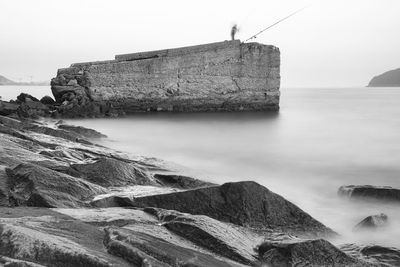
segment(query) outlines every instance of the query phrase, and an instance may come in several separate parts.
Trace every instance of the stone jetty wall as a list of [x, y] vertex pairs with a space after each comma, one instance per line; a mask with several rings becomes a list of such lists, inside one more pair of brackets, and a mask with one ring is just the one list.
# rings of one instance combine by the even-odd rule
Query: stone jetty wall
[[274, 110], [279, 110], [280, 64], [280, 53], [277, 47], [255, 43], [245, 43], [235, 40], [188, 47], [120, 55], [115, 56], [114, 60], [81, 63], [72, 64], [69, 68], [59, 69], [56, 77], [52, 81], [52, 91], [56, 99], [61, 105], [61, 112], [100, 113], [130, 113], [148, 111], [180, 111], [185, 112], [208, 111]]

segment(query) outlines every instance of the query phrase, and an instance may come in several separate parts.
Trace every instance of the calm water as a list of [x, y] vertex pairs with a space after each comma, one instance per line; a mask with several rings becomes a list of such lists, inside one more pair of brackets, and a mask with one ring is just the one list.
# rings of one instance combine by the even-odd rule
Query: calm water
[[[164, 113], [140, 114], [126, 118], [75, 120], [71, 123], [96, 129], [108, 135], [108, 139], [101, 141], [104, 145], [134, 154], [158, 157], [191, 168], [199, 177], [220, 183], [229, 181], [254, 180], [289, 199], [316, 218], [340, 233], [344, 237], [338, 242], [352, 242], [356, 241], [369, 242], [400, 247], [400, 205], [388, 205], [359, 202], [351, 202], [337, 197], [337, 187], [346, 184], [362, 184], [389, 185], [400, 188], [400, 88], [334, 88], [330, 89], [282, 89], [281, 108], [280, 113], [230, 113], [196, 114], [170, 114]], [[351, 231], [354, 225], [367, 216], [382, 212], [388, 214], [391, 223], [389, 229], [371, 234], [356, 234]], [[49, 88], [41, 94], [48, 94]]]
[[[356, 241], [371, 242], [387, 245], [400, 246], [400, 205], [395, 206], [367, 203], [350, 202], [337, 197], [337, 187], [346, 184], [367, 184], [400, 186], [400, 88], [351, 88], [335, 89], [282, 89], [281, 108], [279, 114], [263, 113], [172, 114], [161, 113], [151, 114], [140, 114], [126, 118], [112, 119], [78, 120], [73, 123], [96, 129], [108, 135], [110, 139], [102, 141], [104, 145], [135, 154], [157, 157], [184, 165], [195, 170], [200, 177], [219, 183], [243, 180], [255, 180], [292, 201], [321, 221], [343, 235], [341, 242], [352, 242]], [[386, 212], [392, 222], [387, 230], [374, 234], [353, 234], [352, 227], [366, 216]]]

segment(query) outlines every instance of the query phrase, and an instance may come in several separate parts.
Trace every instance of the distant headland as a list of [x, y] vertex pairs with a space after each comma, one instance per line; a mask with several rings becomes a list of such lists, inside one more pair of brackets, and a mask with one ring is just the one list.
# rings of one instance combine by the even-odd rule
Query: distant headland
[[48, 85], [51, 83], [47, 81], [35, 82], [16, 82], [9, 79], [1, 75], [0, 76], [0, 86], [7, 85], [28, 85], [37, 86]]
[[369, 82], [368, 87], [400, 87], [400, 68], [392, 70], [391, 70], [377, 76], [376, 76]]

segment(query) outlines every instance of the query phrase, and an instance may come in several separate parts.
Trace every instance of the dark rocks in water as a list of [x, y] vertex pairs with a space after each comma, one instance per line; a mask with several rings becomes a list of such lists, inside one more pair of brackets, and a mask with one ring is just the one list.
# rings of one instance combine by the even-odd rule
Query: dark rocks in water
[[35, 102], [39, 102], [39, 98], [38, 100], [37, 98], [32, 96], [32, 95], [24, 93], [19, 93], [21, 94], [17, 96], [17, 102], [22, 103], [28, 102], [31, 101]]
[[388, 71], [380, 75], [376, 76], [369, 82], [368, 87], [400, 87], [400, 68]]
[[155, 174], [154, 177], [158, 182], [164, 186], [173, 187], [175, 188], [188, 189], [196, 188], [205, 187], [217, 185], [212, 183], [211, 183], [200, 180], [186, 176], [170, 174]]
[[173, 244], [164, 240], [145, 233], [114, 227], [105, 228], [106, 235], [104, 242], [108, 252], [113, 255], [121, 257], [135, 266], [173, 267], [188, 266], [209, 266], [218, 267], [241, 266], [240, 264], [229, 263], [215, 258], [211, 255]]
[[50, 112], [49, 107], [45, 105], [38, 101], [25, 101], [27, 102], [22, 102], [19, 107], [18, 112], [19, 117], [28, 118], [32, 118], [45, 117], [50, 115]]
[[58, 125], [59, 130], [60, 129], [63, 129], [67, 131], [74, 132], [87, 138], [103, 138], [107, 137], [107, 136], [95, 130], [87, 128], [81, 126], [77, 126], [62, 124]]
[[137, 185], [157, 185], [156, 181], [152, 178], [150, 174], [145, 170], [133, 165], [132, 163], [128, 163], [114, 159], [108, 158], [99, 158], [96, 162], [92, 163], [74, 164], [70, 166], [79, 173], [80, 173], [82, 178], [91, 182], [107, 187], [114, 186]]
[[381, 214], [369, 216], [364, 219], [354, 227], [355, 232], [356, 231], [370, 229], [374, 229], [381, 228], [387, 226], [388, 222], [388, 216], [385, 214], [381, 213]]
[[291, 233], [302, 234], [314, 236], [331, 236], [336, 234], [333, 231], [316, 220], [295, 205], [264, 187], [255, 182], [238, 182], [234, 183], [226, 183], [220, 186], [216, 186], [203, 188], [180, 192], [134, 198], [132, 202], [132, 206], [143, 207], [155, 207], [194, 214], [205, 215], [224, 222], [228, 222], [242, 226], [264, 229], [269, 228]]
[[304, 240], [284, 242], [265, 242], [259, 246], [258, 250], [259, 256], [263, 263], [268, 264], [267, 266], [276, 267], [307, 266], [351, 266], [356, 267], [375, 266], [377, 265], [372, 264], [353, 258], [340, 250], [327, 241], [322, 239], [316, 240]]
[[[14, 115], [12, 116], [23, 118], [31, 118], [46, 117], [51, 115], [51, 108], [48, 106], [43, 104], [33, 97], [25, 94], [21, 97], [22, 93], [19, 97], [25, 101], [19, 101], [21, 100], [7, 102], [5, 101], [0, 101], [0, 115], [7, 116]], [[31, 99], [33, 98], [36, 100]]]
[[7, 169], [8, 181], [10, 188], [10, 201], [13, 205], [20, 206], [48, 207], [51, 208], [58, 207], [62, 208], [69, 207], [85, 207], [90, 206], [84, 202], [97, 194], [103, 194], [107, 191], [99, 186], [77, 178], [55, 171], [32, 164], [27, 164], [23, 163], [12, 169]]
[[345, 186], [341, 186], [338, 191], [339, 196], [344, 196], [350, 198], [366, 198], [379, 200], [386, 201], [400, 201], [400, 189], [392, 188], [394, 187], [384, 186], [360, 185], [349, 185]]
[[54, 99], [51, 97], [47, 95], [43, 97], [40, 100], [41, 103], [47, 105], [52, 105], [56, 103]]
[[17, 112], [19, 108], [19, 104], [15, 103], [5, 102], [7, 101], [1, 101], [0, 99], [0, 115], [7, 116], [14, 114], [17, 114]]

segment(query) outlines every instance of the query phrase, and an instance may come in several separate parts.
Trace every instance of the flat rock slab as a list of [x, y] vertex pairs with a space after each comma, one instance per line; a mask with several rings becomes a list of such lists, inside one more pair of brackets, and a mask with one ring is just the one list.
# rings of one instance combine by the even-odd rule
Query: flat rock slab
[[265, 239], [263, 235], [255, 233], [249, 229], [235, 225], [218, 221], [207, 216], [201, 215], [194, 215], [160, 209], [148, 208], [144, 211], [154, 214], [163, 222], [163, 226], [169, 230], [201, 247], [232, 260], [245, 264], [252, 264], [257, 262], [257, 256], [255, 252], [255, 247]]
[[86, 201], [99, 194], [106, 193], [106, 190], [100, 186], [91, 183], [81, 179], [77, 178], [36, 165], [23, 163], [12, 169], [6, 169], [9, 180], [10, 192], [10, 202], [17, 206], [56, 207], [64, 208], [71, 207], [88, 207], [89, 205]]
[[90, 204], [94, 207], [102, 208], [117, 207], [127, 207], [131, 206], [131, 199], [134, 198], [146, 196], [150, 196], [170, 193], [173, 192], [178, 192], [183, 191], [175, 188], [154, 186], [140, 185], [133, 185], [135, 186], [115, 187], [110, 187], [108, 193], [98, 195], [94, 197]]
[[301, 240], [285, 242], [266, 242], [260, 245], [258, 249], [259, 255], [263, 262], [269, 266], [285, 267], [296, 266], [336, 266], [345, 267], [349, 266], [354, 267], [359, 267], [378, 266], [378, 265], [357, 259], [350, 256], [340, 250], [327, 241], [322, 239], [317, 240]]
[[347, 185], [339, 187], [338, 194], [341, 196], [351, 198], [366, 198], [379, 200], [384, 201], [400, 201], [400, 189], [395, 188], [387, 186], [383, 186], [361, 185]]
[[242, 266], [242, 265], [224, 261], [217, 259], [210, 255], [206, 254], [190, 249], [178, 246], [163, 240], [147, 234], [126, 229], [114, 227], [106, 228], [106, 237], [104, 242], [107, 248], [109, 253], [120, 256], [130, 262], [135, 266], [152, 266], [156, 267], [161, 266], [167, 267], [192, 266], [210, 266], [217, 267]]
[[83, 267], [96, 266], [130, 266], [126, 262], [118, 258], [108, 254], [103, 244], [104, 232], [96, 227], [81, 222], [70, 217], [56, 212], [49, 209], [39, 208], [24, 208], [0, 208], [0, 254], [7, 257], [18, 260], [26, 261], [47, 266]]
[[121, 225], [136, 224], [158, 224], [159, 221], [151, 215], [141, 210], [134, 209], [130, 208], [96, 208], [92, 209], [80, 208], [71, 209], [59, 208], [52, 209], [59, 213], [67, 215], [76, 219], [87, 223], [101, 226], [114, 225], [123, 226]]

